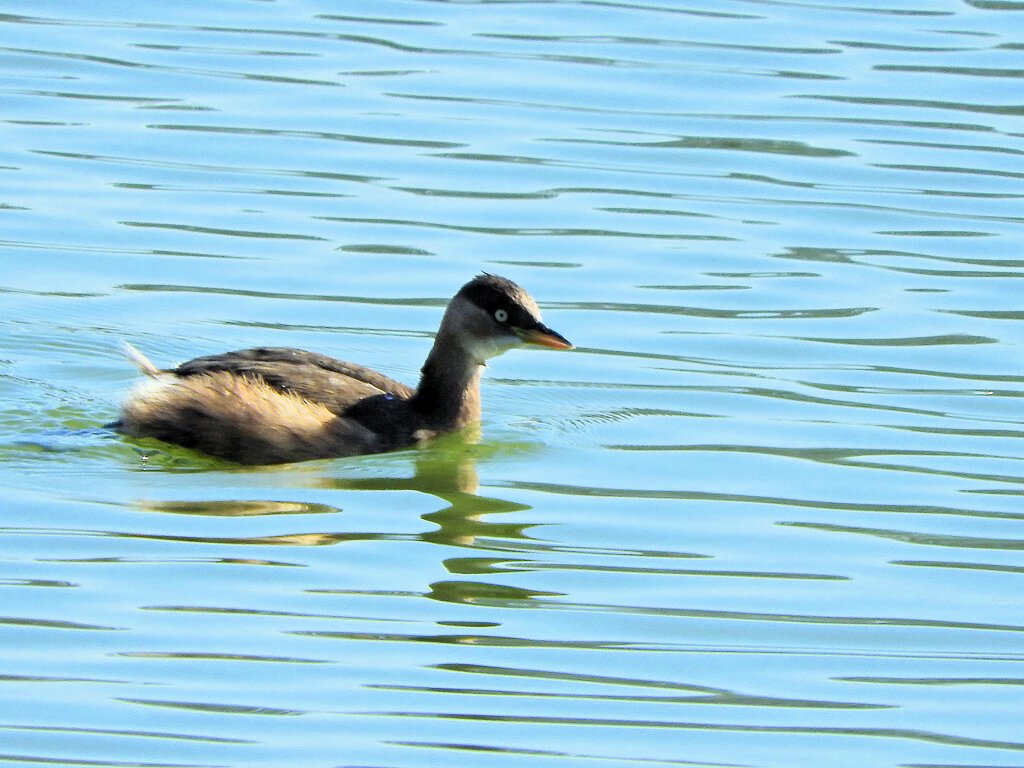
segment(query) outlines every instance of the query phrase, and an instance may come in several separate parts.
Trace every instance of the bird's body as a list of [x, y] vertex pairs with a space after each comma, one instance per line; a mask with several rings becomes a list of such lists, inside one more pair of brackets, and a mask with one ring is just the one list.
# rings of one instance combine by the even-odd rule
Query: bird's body
[[562, 349], [572, 348], [568, 341], [542, 324], [536, 303], [522, 288], [504, 278], [484, 274], [467, 283], [449, 303], [431, 351], [423, 367], [419, 385], [415, 390], [371, 369], [312, 352], [286, 348], [257, 348], [197, 358], [170, 370], [159, 370], [135, 352], [136, 363], [152, 378], [130, 396], [114, 428], [133, 437], [153, 437], [242, 464], [270, 464], [382, 452], [413, 445], [438, 434], [462, 428], [480, 418], [479, 376], [485, 361], [522, 342]]

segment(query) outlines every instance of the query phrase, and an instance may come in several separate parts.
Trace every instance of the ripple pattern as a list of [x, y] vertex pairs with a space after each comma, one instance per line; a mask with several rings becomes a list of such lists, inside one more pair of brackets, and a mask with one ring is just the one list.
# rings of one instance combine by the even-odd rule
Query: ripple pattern
[[[330, 3], [121, 4], [14, 1], [0, 15], [0, 564], [0, 763], [33, 766], [351, 766], [504, 768], [628, 766], [1011, 766], [1023, 761], [1024, 389], [1024, 221], [1021, 3], [984, 0], [638, 2], [611, 0]], [[412, 382], [450, 292], [479, 270], [509, 274], [540, 299], [547, 319], [578, 346], [570, 355], [508, 354], [485, 374], [483, 437], [454, 436], [420, 451], [264, 469], [240, 469], [156, 443], [128, 443], [104, 430], [133, 375], [115, 351], [127, 339], [161, 363], [259, 344], [308, 348], [353, 359]]]

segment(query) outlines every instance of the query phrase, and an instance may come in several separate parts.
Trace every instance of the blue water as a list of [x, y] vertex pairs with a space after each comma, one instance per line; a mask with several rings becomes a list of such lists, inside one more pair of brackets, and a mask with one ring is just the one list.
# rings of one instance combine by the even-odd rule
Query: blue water
[[[0, 22], [0, 764], [36, 766], [510, 767], [660, 765], [767, 766], [1024, 766], [1024, 684], [1024, 330], [1024, 216], [1024, 6], [1016, 2], [430, 2], [68, 3], [6, 2]], [[300, 347], [354, 360], [413, 384], [448, 297], [483, 269], [516, 279], [539, 300], [547, 323], [577, 344], [575, 352], [510, 351], [485, 372], [481, 433], [446, 437], [417, 451], [245, 470], [154, 441], [128, 441], [103, 429], [138, 376], [118, 350], [128, 340], [161, 365], [257, 344]]]

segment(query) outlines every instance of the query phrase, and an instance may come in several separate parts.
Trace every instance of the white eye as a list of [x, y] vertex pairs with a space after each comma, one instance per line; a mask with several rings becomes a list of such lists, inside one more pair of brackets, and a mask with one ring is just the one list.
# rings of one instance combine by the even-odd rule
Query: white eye
[[506, 322], [508, 318], [508, 314], [506, 310], [500, 308], [494, 311], [494, 316], [497, 321], [502, 323]]

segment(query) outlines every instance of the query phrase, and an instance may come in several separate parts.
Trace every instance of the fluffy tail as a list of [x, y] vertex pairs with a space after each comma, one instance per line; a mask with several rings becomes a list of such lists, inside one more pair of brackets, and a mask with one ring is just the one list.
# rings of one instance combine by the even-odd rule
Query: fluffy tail
[[127, 359], [137, 366], [142, 373], [148, 376], [155, 378], [159, 376], [161, 372], [149, 359], [133, 346], [126, 342], [122, 342], [122, 350]]

